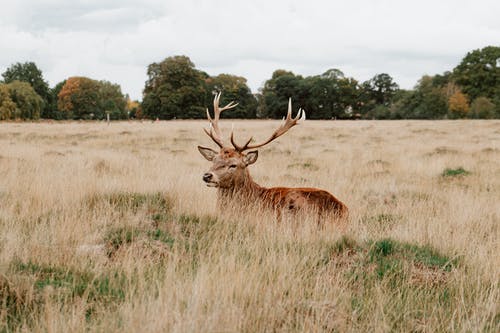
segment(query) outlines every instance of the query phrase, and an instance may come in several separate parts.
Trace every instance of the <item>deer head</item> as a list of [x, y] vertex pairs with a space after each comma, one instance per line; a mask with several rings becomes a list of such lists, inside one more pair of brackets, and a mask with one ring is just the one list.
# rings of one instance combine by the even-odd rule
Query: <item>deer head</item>
[[210, 130], [204, 129], [205, 133], [219, 146], [220, 150], [219, 152], [207, 147], [198, 146], [198, 150], [207, 160], [212, 162], [212, 167], [203, 175], [203, 179], [208, 186], [224, 189], [229, 189], [237, 187], [240, 185], [244, 186], [250, 178], [248, 172], [247, 167], [257, 161], [258, 155], [258, 150], [252, 150], [263, 146], [269, 143], [285, 133], [291, 128], [299, 123], [299, 121], [305, 119], [305, 111], [299, 109], [296, 117], [292, 118], [292, 111], [291, 98], [289, 101], [287, 115], [283, 122], [272, 134], [267, 140], [257, 144], [251, 144], [253, 138], [248, 139], [245, 144], [241, 146], [236, 143], [232, 131], [230, 138], [231, 146], [225, 144], [219, 124], [220, 113], [225, 110], [233, 108], [239, 105], [232, 102], [222, 108], [218, 107], [221, 93], [217, 93], [214, 99], [214, 118], [211, 117], [207, 108], [207, 117], [210, 123]]

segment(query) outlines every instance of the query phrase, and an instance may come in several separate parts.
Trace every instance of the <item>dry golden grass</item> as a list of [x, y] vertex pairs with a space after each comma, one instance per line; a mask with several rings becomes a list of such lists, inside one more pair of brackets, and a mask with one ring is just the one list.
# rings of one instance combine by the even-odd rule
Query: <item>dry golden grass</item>
[[[500, 121], [406, 121], [306, 122], [264, 149], [250, 173], [263, 186], [309, 186], [327, 189], [350, 207], [350, 225], [343, 235], [332, 225], [319, 230], [308, 218], [279, 224], [271, 214], [230, 215], [215, 211], [216, 191], [204, 186], [200, 176], [210, 167], [195, 148], [197, 144], [211, 145], [202, 130], [207, 121], [179, 121], [175, 122], [68, 123], [2, 123], [0, 127], [0, 331], [71, 332], [85, 331], [158, 332], [195, 332], [328, 331], [351, 332], [419, 331], [496, 332], [500, 331], [499, 252], [500, 188]], [[278, 123], [274, 121], [233, 121], [240, 141], [250, 135], [264, 139]], [[227, 132], [231, 122], [223, 122]]]

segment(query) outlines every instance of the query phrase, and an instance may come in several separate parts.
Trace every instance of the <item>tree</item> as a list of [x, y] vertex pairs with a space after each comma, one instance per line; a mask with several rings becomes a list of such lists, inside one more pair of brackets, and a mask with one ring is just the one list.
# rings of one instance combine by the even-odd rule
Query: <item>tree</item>
[[434, 81], [432, 76], [423, 76], [415, 87], [414, 90], [400, 95], [393, 106], [391, 106], [391, 118], [402, 117], [400, 118], [421, 119], [441, 119], [446, 116], [448, 108], [447, 107], [447, 100], [442, 87], [436, 87], [433, 83]]
[[[455, 81], [450, 81], [445, 84], [447, 85], [442, 86], [442, 90], [443, 94], [448, 101], [449, 99], [449, 98], [458, 92], [462, 92], [462, 91], [461, 87], [456, 84]], [[434, 87], [434, 80], [431, 81], [433, 82], [432, 84]]]
[[207, 74], [197, 70], [189, 58], [185, 56], [173, 56], [166, 59], [159, 63], [150, 64], [147, 71], [148, 79], [145, 84], [143, 102], [142, 107], [144, 115], [150, 118], [170, 119], [179, 118], [200, 118], [205, 117], [205, 110], [208, 100], [208, 91], [206, 86]]
[[[292, 98], [294, 105], [299, 105], [305, 107], [305, 100], [309, 92], [308, 84], [302, 76], [283, 70], [276, 70], [270, 79], [266, 81], [262, 90], [262, 96], [265, 106], [262, 113], [263, 117], [277, 118], [281, 118], [286, 115], [288, 102], [289, 98]], [[313, 116], [309, 109], [308, 115]]]
[[100, 109], [99, 99], [100, 93], [100, 87], [97, 81], [91, 79], [86, 77], [69, 77], [61, 89], [58, 95], [58, 110], [64, 113], [66, 119], [104, 119], [104, 110]]
[[261, 108], [264, 112], [265, 116], [275, 118], [281, 118], [286, 114], [288, 101], [291, 97], [296, 108], [300, 107], [306, 110], [307, 115], [309, 119], [317, 119], [350, 118], [355, 111], [359, 108], [359, 87], [358, 83], [355, 79], [346, 77], [343, 72], [337, 69], [330, 69], [320, 75], [311, 76], [304, 78], [291, 72], [283, 70], [278, 70], [274, 72], [271, 79], [267, 80], [262, 90], [261, 103], [265, 104]]
[[495, 106], [494, 104], [489, 98], [485, 97], [478, 97], [471, 103], [470, 112], [471, 110], [471, 115], [473, 118], [488, 119], [495, 118]]
[[469, 102], [467, 96], [465, 95], [460, 91], [457, 91], [449, 98], [448, 103], [448, 108], [450, 112], [451, 117], [454, 118], [463, 118], [467, 116], [470, 108], [469, 106]]
[[405, 119], [410, 118], [410, 114], [408, 105], [415, 99], [415, 93], [413, 90], [409, 90], [399, 89], [393, 97], [391, 105], [389, 106], [389, 110], [388, 119]]
[[357, 81], [351, 78], [346, 78], [340, 70], [336, 69], [329, 69], [323, 74], [306, 78], [308, 93], [304, 107], [307, 111], [310, 119], [322, 119], [343, 118], [350, 117], [349, 113], [357, 104], [358, 85]]
[[390, 103], [392, 98], [396, 92], [400, 87], [394, 82], [392, 77], [389, 74], [383, 73], [376, 75], [371, 79], [363, 83], [362, 87], [368, 99], [373, 101], [377, 105], [381, 105], [388, 106]]
[[16, 111], [16, 105], [12, 100], [10, 96], [10, 92], [7, 84], [1, 84], [0, 82], [0, 120], [6, 120], [13, 119]]
[[125, 96], [122, 94], [120, 85], [105, 81], [98, 81], [99, 92], [98, 101], [98, 108], [106, 113], [109, 112], [110, 116], [110, 119], [115, 120], [122, 119], [126, 119], [127, 117], [126, 105], [127, 103]]
[[141, 119], [142, 117], [142, 112], [140, 104], [137, 100], [131, 100], [127, 93], [126, 98], [126, 109], [129, 118], [137, 119]]
[[306, 78], [309, 93], [304, 106], [312, 119], [350, 118], [353, 110], [357, 109], [358, 103], [359, 91], [358, 82], [354, 79], [345, 77], [344, 73], [337, 69], [330, 69], [321, 75]]
[[24, 120], [33, 119], [35, 120], [40, 118], [43, 102], [42, 98], [36, 93], [29, 83], [25, 82], [17, 81], [13, 81], [7, 85], [11, 101], [16, 105], [15, 110], [11, 115], [11, 119], [22, 119]]
[[57, 105], [60, 118], [71, 119], [104, 119], [108, 111], [112, 120], [127, 118], [126, 103], [126, 98], [122, 93], [119, 85], [106, 81], [98, 81], [85, 77], [71, 77], [54, 88], [57, 92], [58, 86], [62, 85], [58, 93], [58, 101]]
[[52, 118], [53, 97], [50, 90], [48, 83], [44, 80], [42, 72], [36, 65], [34, 62], [29, 62], [21, 63], [12, 64], [2, 75], [5, 83], [10, 83], [16, 81], [28, 82], [34, 90], [43, 100], [43, 109], [41, 115], [42, 118]]
[[51, 109], [52, 111], [52, 117], [50, 118], [58, 120], [67, 119], [67, 113], [59, 109], [58, 104], [58, 96], [60, 92], [66, 83], [67, 80], [63, 80], [55, 85], [51, 90], [51, 95], [53, 96]]
[[247, 80], [243, 77], [226, 74], [221, 74], [217, 76], [208, 78], [207, 83], [208, 90], [213, 93], [218, 92], [223, 92], [220, 103], [222, 106], [232, 101], [238, 102], [238, 107], [224, 111], [224, 117], [229, 118], [255, 118], [257, 109], [257, 100], [252, 94], [250, 89], [247, 84]]
[[473, 100], [480, 96], [487, 97], [491, 99], [500, 98], [500, 47], [488, 46], [481, 49], [474, 50], [466, 55], [458, 66], [453, 69], [453, 77], [457, 83], [462, 87], [464, 92]]

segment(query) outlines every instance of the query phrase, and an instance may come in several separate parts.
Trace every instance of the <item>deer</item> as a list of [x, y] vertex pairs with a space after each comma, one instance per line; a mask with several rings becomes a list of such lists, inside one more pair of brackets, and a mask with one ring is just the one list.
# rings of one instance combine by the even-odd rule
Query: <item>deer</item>
[[299, 212], [315, 212], [319, 224], [328, 213], [335, 220], [345, 221], [348, 215], [348, 209], [346, 205], [334, 196], [325, 190], [305, 187], [292, 188], [288, 187], [274, 187], [268, 188], [261, 186], [254, 181], [250, 175], [248, 167], [256, 162], [258, 158], [258, 148], [265, 146], [284, 134], [293, 127], [304, 121], [306, 116], [305, 111], [299, 108], [296, 116], [292, 118], [292, 102], [290, 97], [288, 104], [288, 112], [281, 125], [265, 141], [253, 144], [253, 136], [242, 145], [237, 144], [234, 135], [234, 131], [231, 131], [230, 140], [231, 145], [227, 144], [223, 137], [219, 124], [220, 115], [224, 111], [236, 107], [238, 103], [231, 102], [223, 107], [219, 106], [221, 94], [220, 92], [215, 95], [213, 102], [214, 115], [212, 118], [207, 107], [206, 111], [210, 129], [202, 128], [205, 132], [220, 149], [217, 151], [208, 147], [198, 146], [198, 150], [204, 158], [212, 163], [211, 168], [201, 177], [207, 186], [217, 188], [218, 192], [218, 206], [220, 210], [232, 205], [238, 208], [247, 206], [251, 203], [274, 211], [280, 221], [284, 213], [291, 213], [292, 216]]

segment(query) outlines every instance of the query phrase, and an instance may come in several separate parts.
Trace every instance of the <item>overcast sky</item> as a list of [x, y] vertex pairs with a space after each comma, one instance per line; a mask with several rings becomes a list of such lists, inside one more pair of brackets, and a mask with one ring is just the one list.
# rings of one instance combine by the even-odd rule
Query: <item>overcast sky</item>
[[141, 99], [146, 75], [147, 65], [173, 55], [188, 55], [197, 67], [211, 75], [227, 73], [246, 77], [253, 92], [257, 91], [276, 69], [286, 69], [305, 76], [320, 74], [331, 68], [336, 68], [362, 82], [379, 73], [389, 73], [402, 88], [412, 88], [422, 75], [442, 73], [455, 67], [468, 51], [491, 45], [500, 46], [500, 0], [449, 1], [445, 0], [396, 1], [382, 0], [321, 1], [223, 0], [206, 1], [184, 0], [86, 0], [1, 0], [0, 13], [0, 74], [15, 62], [35, 61], [51, 87], [70, 76], [86, 76], [118, 83], [134, 99]]

